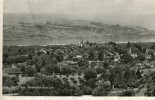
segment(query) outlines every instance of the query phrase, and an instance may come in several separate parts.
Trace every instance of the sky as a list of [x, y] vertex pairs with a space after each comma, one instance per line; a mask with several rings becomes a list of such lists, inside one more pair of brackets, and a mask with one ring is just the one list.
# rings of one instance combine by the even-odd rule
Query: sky
[[77, 17], [80, 19], [91, 20], [95, 21], [99, 21], [107, 23], [129, 25], [146, 27], [146, 28], [155, 30], [155, 0], [5, 0], [3, 1], [4, 5], [4, 13], [16, 13], [21, 14], [19, 13], [36, 14], [63, 14], [72, 15]]

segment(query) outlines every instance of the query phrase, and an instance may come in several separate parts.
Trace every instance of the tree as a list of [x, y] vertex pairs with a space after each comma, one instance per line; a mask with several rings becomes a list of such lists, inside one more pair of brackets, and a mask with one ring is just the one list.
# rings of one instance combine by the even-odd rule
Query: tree
[[108, 62], [105, 61], [103, 64], [104, 68], [107, 69], [109, 65]]
[[135, 71], [131, 70], [128, 68], [127, 68], [124, 75], [124, 79], [127, 86], [131, 87], [135, 87], [136, 76]]
[[84, 85], [82, 88], [81, 90], [80, 88], [80, 94], [83, 95], [91, 95], [92, 93], [92, 89], [89, 87]]
[[101, 62], [103, 59], [103, 54], [101, 50], [98, 54], [98, 58]]
[[155, 96], [155, 87], [152, 92], [152, 95]]
[[62, 62], [63, 58], [61, 55], [55, 55], [55, 57], [58, 62]]
[[83, 67], [83, 66], [87, 68], [88, 68], [89, 64], [89, 61], [84, 59], [80, 59], [78, 62], [78, 67]]
[[125, 74], [124, 75], [125, 83], [128, 84], [130, 76], [130, 71], [129, 67], [126, 67]]
[[8, 80], [4, 81], [4, 85], [8, 87], [14, 86], [14, 82], [10, 79], [6, 79]]
[[14, 56], [9, 56], [6, 60], [5, 62], [8, 64], [16, 63], [17, 61], [16, 62], [16, 57]]
[[90, 79], [86, 82], [87, 86], [88, 86], [92, 89], [94, 89], [96, 86], [97, 79], [95, 78], [91, 79]]
[[19, 81], [19, 78], [17, 76], [13, 76], [12, 78], [11, 76], [11, 79], [14, 83], [15, 86], [17, 86]]
[[138, 53], [137, 59], [143, 61], [145, 60], [145, 55], [142, 53]]
[[120, 58], [122, 58], [124, 63], [127, 64], [125, 63], [129, 63], [133, 60], [132, 56], [127, 53], [123, 54], [124, 55]]
[[58, 62], [56, 58], [53, 58], [52, 61], [54, 64], [57, 64]]
[[3, 63], [6, 63], [6, 59], [10, 56], [8, 54], [3, 52]]
[[34, 76], [34, 75], [37, 71], [35, 66], [31, 66], [30, 65], [26, 66], [26, 67], [25, 71], [26, 69], [26, 74], [31, 77]]
[[32, 64], [36, 64], [39, 59], [40, 58], [36, 55], [37, 56], [33, 56], [32, 59]]
[[70, 96], [70, 89], [65, 88], [61, 90], [60, 95], [63, 96]]
[[72, 82], [75, 84], [78, 82], [75, 80]]
[[93, 51], [91, 51], [89, 55], [89, 59], [92, 60], [94, 60], [95, 56]]
[[39, 56], [41, 57], [40, 58], [43, 62], [43, 66], [47, 65], [54, 64], [52, 57], [48, 54], [43, 54]]
[[11, 77], [9, 76], [3, 76], [3, 86], [11, 87], [12, 86], [17, 86], [19, 81], [19, 78], [16, 76]]
[[111, 70], [110, 80], [111, 84], [118, 88], [126, 88], [126, 86], [123, 74], [122, 73], [123, 69], [122, 71], [122, 68], [117, 66], [118, 67], [116, 67], [112, 69]]
[[72, 77], [69, 79], [72, 81], [76, 80]]
[[79, 82], [80, 84], [84, 84], [85, 82], [85, 80], [84, 80], [80, 78], [79, 77]]
[[97, 78], [97, 74], [96, 71], [95, 71], [92, 69], [89, 68], [85, 70], [84, 73], [84, 78], [88, 81], [90, 79]]
[[22, 75], [23, 76], [25, 76], [26, 72], [26, 70], [25, 66], [21, 66], [20, 71], [21, 69]]
[[101, 67], [97, 68], [96, 69], [97, 74], [107, 73], [105, 72], [107, 71], [103, 68], [99, 68]]
[[68, 81], [68, 78], [64, 77], [61, 79], [64, 81]]
[[61, 69], [61, 74], [66, 75], [67, 74], [71, 74], [71, 70], [70, 67], [66, 66], [62, 66]]
[[138, 69], [136, 73], [137, 78], [140, 79], [142, 76], [140, 70]]
[[128, 90], [123, 92], [118, 96], [134, 96], [135, 94], [134, 90]]
[[43, 66], [43, 61], [40, 59], [39, 58], [36, 64], [37, 73], [38, 71], [39, 73], [41, 69], [44, 65]]
[[142, 46], [140, 44], [136, 43], [133, 45], [137, 48], [138, 48], [139, 51], [142, 51]]
[[33, 89], [32, 95], [35, 96], [40, 96], [40, 93], [38, 89]]
[[155, 45], [154, 43], [151, 47], [151, 49], [155, 49]]
[[53, 72], [56, 73], [60, 73], [60, 69], [56, 64], [53, 68]]
[[111, 85], [110, 81], [106, 81], [106, 82], [101, 81], [99, 84], [99, 86], [94, 90], [94, 94], [92, 95], [99, 96], [107, 96], [111, 89]]
[[59, 68], [57, 67], [58, 66], [52, 63], [50, 64], [46, 64], [45, 67], [44, 66], [41, 70], [42, 73], [48, 75], [52, 75], [54, 73], [52, 72], [59, 73]]

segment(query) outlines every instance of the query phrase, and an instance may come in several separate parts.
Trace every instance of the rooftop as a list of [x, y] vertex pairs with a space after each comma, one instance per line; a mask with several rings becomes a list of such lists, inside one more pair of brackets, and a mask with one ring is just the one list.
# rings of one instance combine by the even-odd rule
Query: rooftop
[[21, 72], [19, 68], [4, 68], [3, 71], [4, 74], [21, 74]]

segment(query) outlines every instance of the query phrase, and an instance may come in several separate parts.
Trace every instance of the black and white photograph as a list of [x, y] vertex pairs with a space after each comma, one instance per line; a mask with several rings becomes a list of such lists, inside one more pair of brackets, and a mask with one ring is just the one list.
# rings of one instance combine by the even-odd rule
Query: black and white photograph
[[108, 97], [140, 97], [138, 96], [147, 97], [155, 97], [155, 0], [3, 0], [3, 22], [2, 59], [2, 95], [6, 96], [72, 96], [79, 97], [83, 96]]

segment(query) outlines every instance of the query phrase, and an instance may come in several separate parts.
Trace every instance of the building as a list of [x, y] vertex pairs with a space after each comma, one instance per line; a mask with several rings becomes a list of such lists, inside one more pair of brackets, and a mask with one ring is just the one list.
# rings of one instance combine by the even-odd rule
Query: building
[[130, 55], [134, 58], [136, 58], [138, 55], [135, 53], [131, 53]]
[[127, 46], [127, 50], [128, 54], [131, 54], [131, 45], [129, 41], [128, 42], [126, 48]]
[[78, 63], [73, 61], [67, 61], [69, 67], [78, 67]]
[[120, 60], [120, 56], [117, 52], [116, 55], [114, 57], [114, 61], [117, 62]]
[[146, 59], [151, 59], [152, 57], [152, 55], [150, 53], [149, 55], [149, 51], [150, 50], [146, 49], [145, 56]]
[[130, 43], [131, 42], [128, 42], [127, 47], [127, 53], [134, 58], [136, 58], [138, 56], [136, 52], [133, 51], [131, 47], [132, 47]]
[[20, 68], [4, 68], [3, 71], [3, 75], [18, 76], [21, 76], [22, 72], [21, 73]]

